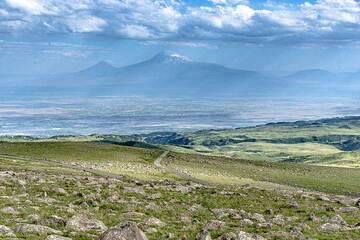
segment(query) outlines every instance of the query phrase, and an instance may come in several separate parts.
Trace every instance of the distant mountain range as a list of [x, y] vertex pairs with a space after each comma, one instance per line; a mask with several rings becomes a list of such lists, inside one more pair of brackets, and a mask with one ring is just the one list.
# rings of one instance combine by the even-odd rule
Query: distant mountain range
[[[81, 71], [69, 74], [38, 76], [17, 76], [7, 81], [3, 79], [3, 83], [13, 83], [18, 87], [27, 86], [29, 91], [37, 86], [39, 91], [44, 88], [63, 92], [85, 92], [91, 95], [122, 94], [128, 94], [166, 96], [170, 95], [183, 96], [201, 96], [205, 97], [220, 96], [275, 96], [312, 95], [316, 96], [357, 94], [360, 89], [360, 73], [332, 73], [327, 71], [315, 69], [301, 71], [282, 77], [276, 77], [258, 72], [230, 68], [220, 65], [193, 61], [186, 57], [176, 54], [167, 54], [161, 53], [148, 60], [135, 64], [119, 68], [103, 61]], [[26, 85], [22, 82], [25, 78]]]

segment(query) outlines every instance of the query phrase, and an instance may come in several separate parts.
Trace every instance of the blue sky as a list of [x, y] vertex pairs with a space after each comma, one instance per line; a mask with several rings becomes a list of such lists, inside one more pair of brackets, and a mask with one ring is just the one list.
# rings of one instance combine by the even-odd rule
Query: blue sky
[[354, 0], [315, 0], [311, 1], [293, 0], [282, 1], [260, 0], [101, 0], [0, 0], [0, 73], [55, 73], [76, 71], [101, 60], [106, 60], [118, 66], [126, 65], [144, 60], [161, 51], [169, 51], [183, 54], [195, 60], [218, 63], [232, 67], [266, 71], [291, 71], [309, 68], [319, 68], [335, 71], [353, 71], [360, 70], [360, 50], [359, 46], [360, 36], [360, 3]]

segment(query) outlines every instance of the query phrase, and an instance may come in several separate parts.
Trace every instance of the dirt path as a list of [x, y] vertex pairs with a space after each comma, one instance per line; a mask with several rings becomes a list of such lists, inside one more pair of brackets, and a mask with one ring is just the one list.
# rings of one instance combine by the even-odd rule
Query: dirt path
[[193, 176], [180, 172], [167, 166], [162, 165], [161, 163], [164, 158], [169, 154], [169, 151], [165, 151], [164, 153], [160, 155], [156, 160], [155, 158], [154, 164], [156, 167], [164, 171], [174, 175], [180, 178], [187, 180], [204, 185], [210, 185], [210, 183], [193, 177]]

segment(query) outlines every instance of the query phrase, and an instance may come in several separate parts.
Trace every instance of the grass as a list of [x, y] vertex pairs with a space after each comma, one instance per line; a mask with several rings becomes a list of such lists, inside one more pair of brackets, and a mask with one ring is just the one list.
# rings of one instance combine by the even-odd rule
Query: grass
[[[303, 231], [304, 236], [319, 239], [358, 239], [359, 233], [355, 230], [346, 231], [322, 232], [318, 228], [324, 221], [317, 223], [308, 219], [310, 214], [325, 218], [334, 216], [336, 212], [325, 210], [331, 208], [338, 209], [344, 206], [339, 203], [317, 200], [294, 193], [285, 195], [277, 191], [266, 191], [253, 188], [226, 187], [196, 188], [182, 182], [173, 181], [167, 182], [154, 180], [134, 181], [130, 179], [114, 180], [93, 176], [82, 172], [66, 171], [62, 168], [51, 165], [33, 163], [19, 160], [11, 160], [0, 158], [0, 173], [7, 171], [8, 175], [0, 175], [1, 186], [0, 191], [0, 209], [4, 207], [13, 207], [19, 212], [17, 215], [1, 214], [0, 223], [14, 229], [18, 223], [31, 223], [31, 215], [35, 214], [39, 216], [41, 224], [62, 231], [64, 236], [70, 237], [75, 240], [96, 239], [99, 233], [91, 231], [85, 232], [70, 232], [62, 225], [49, 221], [51, 214], [67, 219], [80, 212], [102, 221], [109, 227], [131, 220], [136, 222], [141, 229], [146, 232], [149, 239], [166, 239], [170, 233], [174, 239], [194, 239], [208, 221], [216, 219], [225, 222], [225, 227], [210, 231], [212, 238], [217, 239], [223, 234], [240, 230], [259, 234], [270, 239], [276, 239], [272, 234], [279, 231], [288, 232], [293, 228], [305, 223], [310, 227]], [[213, 213], [214, 209], [231, 209], [236, 212], [245, 211], [250, 214], [259, 213], [263, 214], [265, 210], [271, 208], [275, 213], [291, 219], [283, 226], [275, 226], [271, 228], [259, 228], [255, 224], [244, 226], [240, 225], [240, 221], [229, 215], [218, 217]], [[152, 227], [144, 224], [144, 220], [149, 217], [156, 217], [166, 224], [163, 228], [155, 226], [157, 232], [148, 232]], [[351, 226], [360, 221], [360, 210], [350, 213], [341, 213], [342, 216]], [[26, 234], [17, 233], [17, 237], [24, 239], [45, 239], [46, 235]], [[66, 153], [62, 142], [59, 147], [50, 151], [58, 157]], [[129, 188], [140, 188], [145, 191], [145, 195], [125, 191]], [[176, 190], [176, 186], [190, 187], [191, 191], [186, 193]], [[64, 188], [68, 195], [64, 196], [53, 190], [59, 187]], [[296, 202], [299, 207], [293, 208], [287, 207], [290, 202]], [[119, 196], [118, 200], [111, 202], [108, 198], [115, 195]], [[137, 154], [143, 150], [130, 148], [129, 152], [133, 151]], [[75, 147], [88, 147], [87, 143], [79, 146], [76, 142]], [[265, 215], [269, 222], [272, 216]], [[223, 194], [224, 190], [233, 194]], [[156, 208], [149, 208], [150, 204]], [[47, 148], [55, 146], [50, 144]]]
[[109, 144], [104, 144], [93, 142], [22, 142], [14, 143], [2, 142], [0, 145], [0, 154], [6, 154], [20, 156], [24, 156], [32, 158], [62, 161], [62, 162], [81, 165], [81, 166], [100, 170], [107, 172], [125, 175], [142, 179], [151, 178], [156, 178], [161, 179], [169, 176], [160, 171], [153, 166], [154, 159], [160, 155], [162, 151], [121, 146]]
[[172, 153], [169, 157], [167, 161], [168, 166], [187, 173], [200, 179], [206, 180], [221, 184], [250, 184], [248, 183], [263, 184], [266, 182], [314, 190], [329, 193], [351, 195], [359, 196], [360, 190], [360, 170], [356, 169], [339, 168], [319, 166], [314, 166], [302, 164], [295, 164], [273, 163], [261, 161], [253, 161], [220, 157], [179, 153]]

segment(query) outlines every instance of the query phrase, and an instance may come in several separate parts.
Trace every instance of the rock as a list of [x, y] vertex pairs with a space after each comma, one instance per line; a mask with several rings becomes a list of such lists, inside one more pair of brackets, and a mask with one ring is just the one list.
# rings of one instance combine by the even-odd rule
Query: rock
[[64, 226], [66, 225], [66, 220], [63, 218], [55, 215], [51, 215], [47, 221], [50, 224]]
[[328, 222], [341, 225], [347, 225], [346, 221], [339, 215], [336, 215], [328, 220], [330, 221]]
[[79, 215], [74, 215], [71, 219], [70, 218], [66, 224], [66, 229], [74, 231], [86, 231], [93, 230], [101, 232], [103, 232], [107, 230], [107, 228], [102, 221], [95, 219], [89, 219], [87, 215], [83, 214], [77, 214]]
[[190, 212], [194, 212], [205, 209], [202, 205], [198, 204], [195, 204], [191, 206], [188, 210]]
[[210, 240], [212, 239], [211, 236], [208, 231], [204, 231], [200, 232], [196, 237], [196, 240]]
[[317, 200], [326, 201], [328, 201], [329, 203], [330, 200], [327, 196], [323, 195], [318, 195], [317, 198]]
[[153, 234], [151, 233], [156, 233], [159, 231], [155, 228], [152, 227], [147, 229], [144, 231], [147, 233]]
[[141, 188], [139, 187], [137, 188], [133, 187], [135, 188], [129, 187], [124, 187], [124, 192], [131, 193], [136, 193], [141, 195], [145, 195], [145, 191]]
[[294, 202], [291, 202], [287, 204], [287, 208], [294, 209], [298, 208], [299, 207], [298, 203]]
[[217, 220], [212, 220], [208, 222], [207, 222], [204, 228], [204, 231], [211, 230], [221, 229], [221, 228], [225, 227], [225, 222], [224, 222]]
[[241, 227], [242, 226], [244, 226], [253, 225], [254, 223], [252, 220], [248, 219], [244, 219], [240, 220]]
[[55, 188], [54, 191], [56, 193], [59, 195], [64, 196], [68, 196], [68, 194], [66, 190], [62, 188]]
[[338, 224], [330, 223], [326, 223], [320, 226], [320, 230], [326, 232], [333, 231], [337, 231], [342, 229], [342, 226]]
[[6, 214], [10, 214], [15, 215], [19, 214], [18, 210], [17, 212], [13, 207], [5, 207], [1, 209], [0, 212]]
[[189, 193], [193, 190], [191, 188], [186, 186], [179, 185], [175, 187], [175, 191], [183, 193]]
[[62, 233], [62, 232], [51, 228], [46, 226], [31, 224], [20, 224], [16, 227], [15, 231], [20, 233], [24, 233], [43, 234], [57, 234], [61, 235]]
[[252, 234], [245, 232], [241, 231], [237, 231], [235, 234], [235, 236], [234, 240], [266, 240], [265, 238], [261, 236], [256, 234]]
[[146, 225], [150, 226], [154, 226], [163, 227], [167, 225], [164, 223], [159, 219], [154, 217], [149, 217], [151, 218], [147, 218], [146, 221], [145, 219], [143, 223]]
[[272, 209], [270, 208], [271, 209], [266, 209], [264, 213], [268, 215], [273, 215], [273, 213], [274, 213]]
[[315, 222], [320, 222], [320, 218], [316, 217], [314, 213], [311, 213], [309, 216], [309, 220]]
[[360, 199], [359, 199], [355, 202], [355, 206], [359, 208], [360, 208]]
[[260, 223], [262, 223], [266, 221], [263, 215], [258, 213], [254, 213], [251, 217], [251, 219], [256, 221]]
[[359, 211], [359, 208], [351, 206], [347, 207], [344, 207], [337, 210], [337, 212], [342, 213], [349, 213], [357, 211]]
[[149, 203], [146, 207], [146, 209], [151, 210], [155, 210], [153, 211], [160, 209], [160, 207], [154, 203], [152, 202], [153, 203]]
[[272, 223], [279, 226], [283, 226], [285, 223], [284, 217], [281, 215], [276, 215], [275, 217], [271, 219], [271, 223]]
[[185, 214], [182, 214], [180, 218], [183, 223], [187, 224], [191, 224], [192, 223], [192, 219], [189, 215]]
[[6, 226], [2, 225], [0, 225], [0, 238], [5, 237], [15, 237], [15, 235], [11, 229]]
[[73, 240], [70, 238], [57, 235], [50, 235], [44, 240]]
[[32, 214], [28, 216], [28, 220], [33, 224], [39, 224], [41, 220], [40, 216], [36, 214]]
[[99, 240], [147, 240], [147, 238], [143, 232], [137, 227], [135, 223], [129, 222], [124, 224], [115, 226], [116, 227], [111, 228], [102, 234], [98, 239]]

